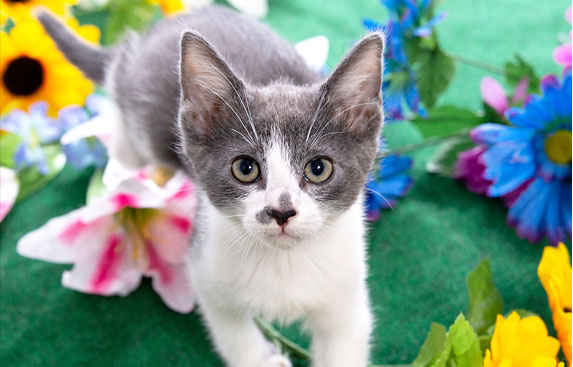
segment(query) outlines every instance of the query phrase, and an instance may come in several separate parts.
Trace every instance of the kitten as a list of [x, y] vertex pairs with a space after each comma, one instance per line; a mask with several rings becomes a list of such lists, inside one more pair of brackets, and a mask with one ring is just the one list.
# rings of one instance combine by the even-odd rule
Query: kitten
[[67, 58], [93, 80], [105, 86], [118, 108], [122, 122], [112, 155], [135, 167], [151, 163], [184, 169], [197, 184], [201, 200], [198, 223], [190, 247], [191, 274], [199, 305], [215, 346], [230, 367], [268, 367], [291, 366], [289, 360], [278, 354], [253, 323], [253, 314], [287, 323], [301, 319], [313, 336], [312, 351], [314, 367], [363, 367], [367, 365], [372, 321], [366, 284], [365, 227], [363, 220], [363, 187], [375, 158], [382, 121], [381, 88], [383, 37], [378, 33], [369, 34], [354, 47], [325, 82], [306, 66], [293, 47], [265, 26], [223, 7], [214, 7], [159, 22], [143, 35], [132, 35], [114, 47], [103, 49], [88, 45], [71, 34], [67, 28], [44, 11], [38, 17]]

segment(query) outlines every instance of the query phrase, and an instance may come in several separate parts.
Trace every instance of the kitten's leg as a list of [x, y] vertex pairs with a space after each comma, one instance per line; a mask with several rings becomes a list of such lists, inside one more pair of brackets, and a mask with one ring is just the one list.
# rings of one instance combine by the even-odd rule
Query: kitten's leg
[[290, 361], [285, 357], [277, 353], [273, 345], [266, 340], [254, 322], [251, 316], [230, 308], [223, 307], [215, 302], [210, 302], [208, 297], [202, 297], [200, 306], [216, 348], [229, 366], [236, 367], [291, 367]]
[[365, 287], [357, 292], [357, 296], [343, 299], [333, 303], [328, 307], [311, 314], [307, 320], [307, 324], [313, 332], [312, 350], [313, 360], [312, 367], [366, 367], [369, 357], [369, 342], [372, 325], [372, 318], [368, 303], [366, 288]]

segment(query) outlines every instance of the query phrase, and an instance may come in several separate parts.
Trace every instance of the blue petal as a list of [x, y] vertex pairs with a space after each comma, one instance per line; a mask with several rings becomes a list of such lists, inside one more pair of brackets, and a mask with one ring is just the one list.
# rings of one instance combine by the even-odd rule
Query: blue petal
[[504, 141], [521, 141], [525, 142], [531, 140], [536, 131], [532, 129], [518, 128], [510, 127], [494, 123], [486, 123], [475, 128], [470, 132], [470, 136], [474, 142], [481, 144], [492, 144]]
[[379, 173], [380, 177], [384, 179], [390, 177], [394, 175], [408, 170], [412, 166], [412, 161], [410, 157], [404, 156], [391, 155], [382, 159], [380, 166], [381, 168]]
[[533, 153], [530, 145], [520, 146], [509, 141], [507, 144], [497, 144], [487, 149], [481, 156], [481, 161], [486, 167], [483, 177], [494, 182], [488, 187], [488, 196], [497, 197], [504, 195], [514, 190], [526, 181], [535, 175], [536, 169]]
[[384, 29], [384, 26], [381, 24], [370, 19], [363, 19], [362, 22], [364, 27], [370, 31], [380, 31]]
[[517, 232], [520, 237], [529, 239], [532, 242], [538, 242], [545, 233], [545, 228], [543, 225], [543, 216], [547, 203], [548, 196], [551, 190], [550, 186], [545, 184], [540, 178], [537, 178], [522, 194], [508, 213], [508, 222], [516, 227]]
[[561, 185], [562, 198], [561, 203], [561, 212], [562, 222], [570, 238], [572, 235], [572, 187], [571, 182], [569, 182]]
[[544, 213], [544, 221], [543, 225], [549, 241], [551, 244], [556, 245], [565, 239], [565, 229], [561, 222], [560, 200], [561, 189], [560, 191], [559, 183], [554, 181], [550, 184], [550, 192], [547, 198], [547, 206]]
[[412, 178], [405, 174], [396, 176], [386, 179], [381, 179], [380, 181], [376, 181], [376, 185], [373, 185], [373, 189], [379, 194], [386, 198], [391, 199], [404, 196], [408, 190], [411, 186], [413, 182]]

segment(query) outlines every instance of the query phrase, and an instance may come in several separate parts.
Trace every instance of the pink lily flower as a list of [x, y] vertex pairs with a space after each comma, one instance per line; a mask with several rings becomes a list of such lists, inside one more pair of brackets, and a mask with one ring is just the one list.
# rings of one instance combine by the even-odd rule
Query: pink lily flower
[[188, 313], [194, 308], [194, 296], [191, 285], [187, 259], [188, 242], [192, 232], [197, 200], [193, 185], [182, 173], [177, 173], [162, 186], [157, 185], [143, 170], [122, 182], [110, 192], [93, 200], [89, 205], [49, 221], [45, 225], [23, 237], [17, 245], [18, 254], [28, 257], [56, 263], [72, 263], [74, 268], [63, 273], [62, 283], [65, 287], [82, 292], [101, 295], [127, 295], [138, 287], [143, 276], [152, 278], [152, 286], [169, 308], [181, 313]]
[[0, 202], [0, 222], [4, 221], [3, 220], [12, 208], [18, 195], [19, 191], [19, 183], [17, 179], [16, 173], [14, 170], [4, 167], [0, 167], [0, 189], [1, 193]]
[[[490, 106], [503, 118], [505, 113], [511, 106], [505, 91], [499, 82], [491, 77], [487, 76], [482, 79], [480, 84], [480, 88], [483, 101]], [[527, 77], [523, 77], [519, 82], [515, 88], [514, 94], [511, 101], [512, 104], [518, 104], [521, 100], [527, 102], [527, 93], [529, 85], [529, 80]]]

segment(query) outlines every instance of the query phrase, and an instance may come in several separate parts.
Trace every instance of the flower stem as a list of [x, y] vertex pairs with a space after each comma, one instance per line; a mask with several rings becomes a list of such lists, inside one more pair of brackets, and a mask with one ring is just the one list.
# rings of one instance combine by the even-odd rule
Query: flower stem
[[[276, 329], [269, 323], [259, 317], [254, 317], [255, 322], [259, 328], [267, 338], [274, 342], [279, 342], [284, 349], [288, 351], [290, 356], [298, 358], [307, 361], [311, 361], [311, 353], [305, 349], [284, 336]], [[385, 364], [381, 365], [370, 365], [367, 367], [411, 367], [407, 364], [396, 364], [388, 365]]]
[[389, 150], [385, 152], [383, 152], [381, 158], [386, 157], [390, 155], [399, 155], [408, 153], [428, 147], [443, 143], [447, 141], [455, 138], [468, 136], [471, 129], [462, 129], [452, 134], [445, 136], [436, 137], [427, 139], [422, 142], [418, 143], [408, 144], [399, 148], [393, 150]]
[[450, 53], [447, 54], [458, 62], [478, 68], [494, 73], [504, 76], [506, 75], [506, 71], [500, 68], [480, 61], [471, 59], [464, 56], [459, 55]]
[[288, 351], [290, 355], [295, 357], [306, 361], [310, 361], [311, 357], [310, 352], [294, 342], [284, 336], [269, 323], [259, 317], [255, 317], [254, 319], [259, 328], [267, 338], [274, 342], [279, 342], [283, 348]]

